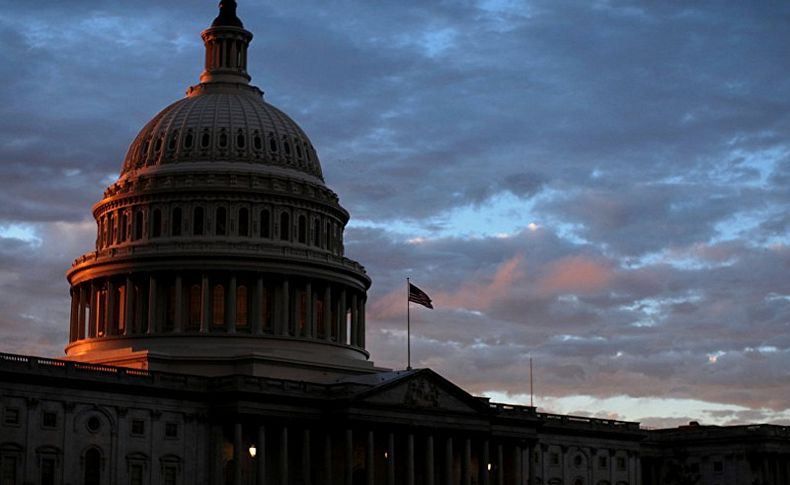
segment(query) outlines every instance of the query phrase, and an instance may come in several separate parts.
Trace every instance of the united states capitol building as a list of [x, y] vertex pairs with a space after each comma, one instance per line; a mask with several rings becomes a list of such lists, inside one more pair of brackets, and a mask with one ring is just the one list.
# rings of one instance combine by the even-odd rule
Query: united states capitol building
[[64, 360], [0, 353], [0, 485], [143, 485], [289, 485], [653, 485], [658, 484], [761, 485], [790, 483], [790, 428], [768, 425], [722, 427], [691, 425], [650, 431], [637, 423], [542, 413], [532, 407], [496, 403], [470, 394], [430, 369], [394, 370], [377, 367], [366, 349], [366, 295], [371, 282], [362, 265], [344, 256], [343, 234], [350, 215], [324, 181], [316, 147], [291, 117], [266, 102], [247, 72], [248, 47], [253, 37], [237, 16], [235, 1], [222, 0], [218, 18], [201, 34], [206, 50], [204, 70], [198, 83], [144, 126], [130, 146], [118, 178], [91, 209], [98, 226], [95, 249], [77, 258], [67, 273], [71, 297], [70, 336]]

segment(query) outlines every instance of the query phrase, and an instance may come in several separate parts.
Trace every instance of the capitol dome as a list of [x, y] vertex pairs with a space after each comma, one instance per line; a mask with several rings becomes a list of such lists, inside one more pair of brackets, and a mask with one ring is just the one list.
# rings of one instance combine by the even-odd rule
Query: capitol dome
[[144, 126], [130, 146], [119, 177], [92, 208], [97, 225], [96, 249], [79, 257], [67, 273], [72, 295], [70, 338], [66, 351], [68, 358], [79, 361], [211, 375], [235, 373], [289, 377], [309, 375], [316, 378], [375, 372], [365, 347], [365, 306], [370, 280], [360, 264], [344, 256], [343, 233], [349, 217], [335, 193], [325, 185], [316, 150], [303, 130], [286, 114], [263, 100], [263, 91], [251, 85], [247, 67], [247, 49], [252, 37], [236, 15], [236, 1], [222, 0], [219, 15], [201, 35], [206, 48], [205, 67], [198, 84], [187, 88], [186, 97], [165, 108]]
[[223, 163], [246, 164], [243, 169], [249, 171], [278, 171], [317, 182], [323, 182], [320, 164], [315, 150], [304, 131], [286, 114], [263, 100], [259, 90], [242, 85], [234, 88], [207, 86], [191, 89], [189, 96], [170, 105], [153, 118], [141, 131], [128, 150], [120, 177], [134, 176], [142, 172], [188, 170], [200, 169], [195, 163]]

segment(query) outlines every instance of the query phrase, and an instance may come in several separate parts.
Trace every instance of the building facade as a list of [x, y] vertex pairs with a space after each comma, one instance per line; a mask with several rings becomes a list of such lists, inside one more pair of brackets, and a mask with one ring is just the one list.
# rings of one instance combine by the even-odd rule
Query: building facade
[[201, 34], [206, 48], [205, 70], [186, 96], [155, 115], [131, 144], [119, 176], [92, 210], [97, 223], [96, 249], [78, 258], [67, 273], [71, 289], [70, 337], [63, 360], [0, 353], [0, 485], [198, 484], [491, 485], [786, 484], [789, 476], [790, 432], [778, 426], [716, 427], [691, 426], [665, 430], [645, 430], [638, 423], [539, 413], [532, 407], [501, 404], [471, 395], [429, 369], [395, 371], [374, 366], [366, 349], [365, 306], [370, 280], [361, 264], [344, 257], [343, 232], [349, 217], [335, 193], [325, 185], [317, 152], [305, 133], [290, 117], [266, 102], [247, 74], [247, 51], [253, 36], [237, 16], [235, 1], [222, 0], [218, 18]]

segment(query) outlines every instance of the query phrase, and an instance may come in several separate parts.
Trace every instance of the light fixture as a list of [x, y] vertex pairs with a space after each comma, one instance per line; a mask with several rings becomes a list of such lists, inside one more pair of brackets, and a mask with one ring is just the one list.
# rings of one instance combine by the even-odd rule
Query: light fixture
[[490, 471], [491, 471], [492, 467], [491, 463], [488, 463], [487, 466], [487, 470]]
[[249, 451], [250, 456], [254, 458], [255, 457], [257, 453], [257, 449], [254, 444], [250, 446], [248, 451]]
[[388, 452], [385, 451], [384, 454], [384, 458], [387, 459], [388, 457]]

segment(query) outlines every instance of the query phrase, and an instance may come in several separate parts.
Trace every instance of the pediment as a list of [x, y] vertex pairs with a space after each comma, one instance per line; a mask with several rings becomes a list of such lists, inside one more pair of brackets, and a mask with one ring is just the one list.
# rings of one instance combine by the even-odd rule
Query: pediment
[[355, 401], [378, 406], [393, 407], [403, 409], [472, 414], [477, 414], [487, 411], [487, 405], [483, 402], [434, 372], [427, 369], [422, 369], [398, 378], [387, 381], [368, 390], [358, 395]]

